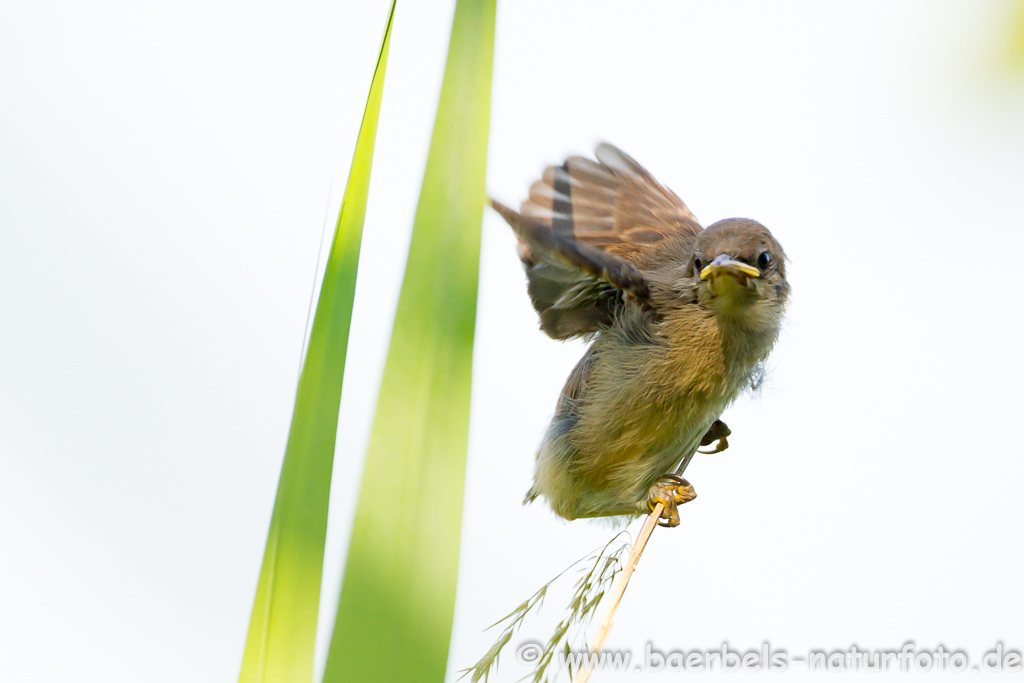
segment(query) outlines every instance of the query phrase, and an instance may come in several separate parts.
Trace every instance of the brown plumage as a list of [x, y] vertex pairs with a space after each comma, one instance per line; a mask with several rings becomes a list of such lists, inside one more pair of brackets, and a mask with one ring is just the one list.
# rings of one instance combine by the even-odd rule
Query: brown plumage
[[568, 379], [538, 453], [533, 486], [526, 500], [544, 496], [556, 513], [565, 518], [639, 514], [651, 507], [657, 482], [704, 441], [729, 430], [715, 420], [741, 392], [759, 380], [762, 364], [775, 342], [788, 295], [782, 248], [765, 227], [750, 219], [728, 219], [703, 229], [683, 202], [631, 158], [609, 144], [596, 148], [597, 161], [572, 156], [563, 165], [549, 167], [533, 186], [519, 213], [491, 202], [516, 232], [531, 298], [545, 332], [557, 340], [585, 336], [594, 341]]

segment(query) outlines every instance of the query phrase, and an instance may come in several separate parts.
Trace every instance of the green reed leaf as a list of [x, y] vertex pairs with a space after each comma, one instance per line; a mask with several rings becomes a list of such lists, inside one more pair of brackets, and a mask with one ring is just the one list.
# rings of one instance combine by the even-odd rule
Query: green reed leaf
[[443, 681], [454, 612], [466, 461], [481, 222], [484, 202], [495, 12], [495, 0], [457, 0], [445, 74], [400, 297], [371, 437], [324, 681]]
[[362, 231], [395, 4], [389, 14], [358, 137], [298, 385], [297, 396], [241, 668], [239, 683], [299, 683], [312, 681], [315, 644], [332, 467]]

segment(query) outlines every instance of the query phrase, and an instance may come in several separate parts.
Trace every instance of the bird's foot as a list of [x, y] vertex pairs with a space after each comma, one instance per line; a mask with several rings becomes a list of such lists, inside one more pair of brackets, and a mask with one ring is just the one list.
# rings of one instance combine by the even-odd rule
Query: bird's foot
[[677, 475], [672, 474], [661, 476], [650, 490], [646, 503], [648, 511], [653, 512], [659, 502], [663, 505], [658, 524], [662, 526], [674, 527], [681, 523], [677, 507], [694, 499], [696, 495], [694, 490], [687, 480]]
[[698, 452], [707, 454], [725, 451], [729, 446], [727, 438], [732, 432], [725, 423], [720, 420], [715, 420], [702, 439], [700, 445], [707, 446], [717, 441], [714, 448], [706, 450], [698, 450]]

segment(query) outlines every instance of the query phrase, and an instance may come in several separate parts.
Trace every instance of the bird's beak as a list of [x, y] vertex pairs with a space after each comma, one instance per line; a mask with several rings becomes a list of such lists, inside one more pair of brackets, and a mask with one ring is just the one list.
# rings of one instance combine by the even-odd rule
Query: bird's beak
[[723, 274], [730, 274], [742, 283], [746, 282], [747, 277], [754, 278], [760, 277], [760, 271], [756, 268], [740, 261], [733, 259], [729, 254], [722, 254], [718, 256], [700, 272], [700, 280], [712, 280]]

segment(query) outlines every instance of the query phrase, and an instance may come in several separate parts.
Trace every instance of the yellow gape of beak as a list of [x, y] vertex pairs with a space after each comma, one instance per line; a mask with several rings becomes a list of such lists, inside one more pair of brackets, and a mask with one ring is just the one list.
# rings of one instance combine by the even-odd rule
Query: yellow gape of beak
[[742, 274], [749, 277], [754, 278], [760, 277], [760, 271], [756, 268], [740, 261], [736, 260], [725, 254], [723, 254], [713, 259], [715, 260], [700, 271], [700, 280], [706, 280], [719, 274], [724, 273]]

